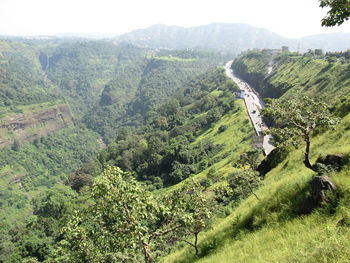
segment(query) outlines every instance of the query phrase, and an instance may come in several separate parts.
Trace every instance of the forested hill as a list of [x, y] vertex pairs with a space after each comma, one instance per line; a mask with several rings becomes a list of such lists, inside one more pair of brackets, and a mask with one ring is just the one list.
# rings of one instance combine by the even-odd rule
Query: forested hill
[[[27, 246], [32, 239], [21, 231], [34, 233], [25, 228], [26, 221], [37, 209], [35, 203], [44, 192], [52, 192], [64, 196], [75, 196], [68, 186], [60, 185], [68, 182], [71, 173], [80, 169], [84, 164], [93, 175], [100, 174], [102, 166], [95, 162], [99, 150], [122, 134], [118, 130], [122, 128], [131, 131], [144, 125], [147, 112], [173, 98], [180, 89], [193, 78], [202, 74], [225, 60], [220, 54], [192, 51], [163, 51], [139, 48], [129, 44], [116, 45], [108, 41], [62, 40], [36, 41], [0, 41], [0, 94], [1, 98], [0, 113], [0, 193], [1, 199], [0, 226], [0, 263], [4, 261], [13, 251], [15, 246]], [[39, 243], [34, 244], [30, 253], [39, 253], [35, 248]], [[39, 234], [38, 240], [45, 243], [43, 236]], [[88, 177], [86, 184], [90, 184], [92, 177]], [[14, 262], [22, 261], [16, 258]]]
[[[213, 229], [203, 234], [199, 242], [199, 255], [194, 253], [194, 248], [180, 246], [170, 255], [165, 258], [164, 262], [227, 262], [240, 262], [347, 262], [350, 251], [350, 245], [347, 235], [349, 228], [350, 186], [349, 182], [350, 170], [349, 158], [350, 154], [350, 93], [349, 56], [348, 52], [323, 54], [320, 50], [312, 50], [305, 54], [301, 54], [271, 50], [252, 50], [236, 58], [232, 66], [235, 73], [264, 95], [267, 108], [261, 113], [271, 126], [270, 130], [274, 136], [275, 150], [256, 166], [260, 175], [264, 177], [263, 184], [258, 190], [250, 192], [250, 197], [232, 202], [226, 207], [225, 214], [216, 219]], [[328, 178], [330, 183], [336, 185], [337, 189], [323, 192], [324, 196], [320, 196], [315, 182], [321, 178]], [[238, 183], [238, 172], [227, 176], [229, 188], [235, 193], [241, 190], [239, 186], [252, 184], [253, 180], [248, 183]], [[306, 159], [307, 153], [310, 154], [309, 165]], [[251, 161], [248, 170], [255, 165]], [[249, 174], [245, 167], [245, 177]], [[239, 161], [244, 162], [244, 158]]]
[[[124, 43], [116, 44], [110, 41], [58, 40], [24, 42], [0, 41], [0, 84], [2, 129], [13, 125], [3, 125], [3, 121], [13, 121], [24, 115], [36, 120], [26, 131], [31, 137], [21, 141], [14, 139], [23, 127], [17, 122], [17, 129], [0, 133], [1, 137], [14, 141], [0, 150], [0, 263], [31, 262], [59, 263], [132, 262], [230, 262], [233, 258], [238, 262], [266, 261], [271, 262], [347, 262], [350, 249], [348, 234], [350, 223], [350, 157], [350, 128], [349, 52], [329, 52], [325, 54], [319, 49], [303, 54], [289, 52], [285, 46], [282, 50], [251, 50], [236, 58], [233, 64], [234, 72], [263, 94], [267, 107], [262, 113], [274, 136], [275, 150], [268, 156], [263, 155], [235, 83], [225, 75], [225, 71], [220, 65], [231, 59], [221, 54], [194, 50], [155, 50]], [[327, 189], [314, 190], [310, 182], [321, 177], [328, 180]], [[59, 128], [52, 132], [48, 128], [56, 118], [43, 119], [50, 113], [58, 118]], [[48, 133], [38, 133], [42, 129]]]
[[236, 24], [214, 23], [208, 25], [186, 28], [175, 26], [155, 25], [145, 29], [138, 29], [115, 38], [117, 42], [127, 41], [136, 45], [147, 47], [158, 48], [187, 49], [198, 48], [208, 50], [212, 50], [235, 54], [236, 55], [245, 50], [255, 48], [279, 48], [282, 46], [289, 46], [291, 50], [307, 51], [307, 49], [321, 48], [330, 51], [340, 51], [349, 48], [348, 43], [349, 33], [327, 34], [305, 37], [298, 39], [291, 39], [285, 38], [266, 29], [254, 27], [246, 24]]

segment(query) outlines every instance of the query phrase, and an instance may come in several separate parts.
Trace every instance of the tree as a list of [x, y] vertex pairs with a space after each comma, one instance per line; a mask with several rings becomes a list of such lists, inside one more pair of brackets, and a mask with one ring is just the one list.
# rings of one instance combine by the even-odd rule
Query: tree
[[310, 98], [305, 96], [299, 97], [297, 96], [293, 98], [286, 98], [278, 100], [271, 100], [267, 106], [267, 107], [262, 110], [261, 115], [268, 119], [273, 120], [274, 124], [274, 128], [269, 128], [269, 133], [273, 134], [277, 144], [286, 144], [291, 143], [295, 146], [300, 145], [300, 139], [305, 143], [304, 164], [307, 168], [317, 172], [317, 168], [315, 164], [311, 164], [310, 159], [310, 153], [311, 135], [317, 131], [319, 131], [336, 123], [338, 119], [331, 118], [327, 105], [321, 102], [317, 102]]
[[184, 213], [186, 199], [181, 196], [156, 198], [129, 174], [123, 172], [117, 167], [108, 167], [101, 176], [96, 179], [93, 186], [91, 195], [94, 203], [89, 209], [72, 217], [64, 232], [65, 238], [55, 256], [59, 256], [53, 262], [139, 262], [138, 255], [142, 253], [146, 263], [150, 262], [164, 250], [167, 243], [176, 239], [169, 235], [184, 226], [188, 220]]
[[188, 219], [184, 227], [180, 229], [178, 236], [183, 238], [179, 239], [194, 248], [197, 257], [199, 253], [198, 244], [198, 237], [199, 233], [203, 231], [209, 227], [211, 222], [211, 215], [213, 206], [209, 204], [210, 201], [202, 195], [203, 188], [199, 182], [195, 182], [194, 180], [191, 180], [178, 190], [174, 191], [172, 198], [185, 198], [185, 206], [184, 213]]
[[282, 52], [283, 52], [286, 53], [284, 52], [288, 53], [289, 51], [289, 47], [287, 46], [282, 46]]
[[250, 150], [249, 150], [240, 155], [239, 159], [236, 164], [235, 162], [233, 165], [235, 167], [240, 167], [244, 169], [245, 171], [245, 166], [249, 164], [249, 168], [253, 170], [257, 170], [259, 164], [261, 160], [262, 151], [257, 149], [252, 149]]
[[315, 51], [314, 51], [316, 56], [320, 57], [323, 56], [323, 50], [321, 49], [315, 49]]
[[320, 7], [325, 8], [325, 7], [329, 7], [331, 9], [327, 12], [327, 16], [324, 17], [321, 21], [322, 26], [331, 27], [331, 26], [340, 25], [349, 19], [350, 15], [350, 1], [348, 0], [319, 0], [320, 4]]
[[253, 169], [247, 169], [249, 170], [245, 170], [229, 174], [227, 178], [228, 184], [229, 186], [232, 190], [230, 194], [231, 194], [231, 199], [237, 201], [242, 198], [246, 198], [251, 194], [252, 194], [259, 200], [260, 200], [256, 193], [253, 191], [256, 189], [261, 185], [261, 181], [259, 177], [257, 172], [252, 170]]

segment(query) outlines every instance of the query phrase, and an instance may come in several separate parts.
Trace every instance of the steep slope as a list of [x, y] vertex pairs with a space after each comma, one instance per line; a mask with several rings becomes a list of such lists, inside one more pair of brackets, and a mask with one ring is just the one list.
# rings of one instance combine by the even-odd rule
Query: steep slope
[[[81, 41], [83, 42], [63, 43], [54, 48], [50, 47], [42, 50], [41, 56], [48, 58], [42, 60], [42, 66], [46, 71], [48, 78], [54, 82], [60, 88], [67, 99], [72, 109], [73, 113], [77, 118], [81, 118], [85, 114], [98, 102], [105, 85], [122, 73], [120, 72], [133, 65], [136, 70], [135, 74], [139, 73], [138, 66], [142, 68], [143, 61], [146, 54], [145, 50], [129, 45], [114, 45], [113, 43], [102, 41]], [[139, 78], [136, 74], [135, 79]]]
[[[215, 68], [182, 85], [169, 97], [167, 102], [160, 104], [145, 113], [145, 120], [135, 131], [127, 126], [117, 134], [117, 139], [103, 150], [96, 159], [86, 164], [80, 169], [69, 177], [68, 182], [73, 189], [80, 193], [80, 197], [70, 197], [70, 210], [62, 209], [53, 215], [35, 210], [32, 223], [22, 227], [23, 234], [19, 235], [19, 241], [14, 244], [12, 250], [7, 247], [12, 254], [8, 262], [20, 261], [25, 257], [31, 256], [42, 260], [48, 258], [50, 253], [57, 247], [60, 234], [60, 227], [65, 225], [73, 210], [73, 206], [81, 200], [85, 203], [89, 203], [86, 199], [92, 182], [92, 178], [100, 174], [102, 167], [108, 164], [121, 166], [126, 171], [134, 172], [138, 180], [143, 182], [145, 188], [159, 192], [169, 191], [164, 186], [172, 185], [186, 178], [195, 175], [202, 180], [206, 187], [223, 180], [223, 176], [236, 168], [228, 164], [241, 153], [250, 147], [252, 130], [242, 102], [235, 99], [233, 95], [237, 88], [231, 80], [227, 79], [222, 68]], [[62, 194], [50, 190], [48, 201], [45, 197], [37, 206], [44, 206], [49, 211], [56, 210], [45, 204], [54, 202], [58, 207], [68, 207], [63, 201], [66, 197], [56, 200], [54, 196]], [[44, 231], [40, 230], [44, 222], [51, 222]], [[215, 166], [216, 172], [208, 176], [208, 170]], [[6, 240], [10, 239], [10, 233], [2, 233]], [[74, 206], [74, 209], [82, 209], [84, 205]]]
[[95, 104], [91, 110], [84, 116], [83, 121], [87, 127], [96, 131], [103, 137], [106, 142], [111, 142], [115, 137], [119, 128], [125, 125], [129, 127], [133, 126], [135, 127], [139, 126], [145, 116], [146, 112], [158, 105], [163, 103], [176, 94], [177, 90], [183, 85], [191, 79], [205, 72], [211, 67], [215, 66], [224, 59], [220, 54], [192, 51], [168, 51], [162, 50], [150, 52], [147, 57], [139, 61], [134, 58], [126, 59], [124, 63], [118, 64], [115, 75], [111, 81], [106, 84], [104, 88], [98, 104]]
[[[158, 188], [164, 185], [172, 185], [179, 182], [193, 174], [198, 174], [212, 165], [237, 155], [238, 149], [246, 148], [250, 142], [251, 130], [248, 119], [243, 117], [244, 113], [243, 103], [235, 100], [233, 93], [237, 88], [232, 81], [227, 79], [222, 69], [210, 70], [179, 87], [173, 95], [168, 95], [167, 102], [156, 105], [144, 113], [144, 120], [135, 117], [122, 124], [121, 128], [117, 133], [116, 140], [103, 151], [98, 158], [102, 165], [107, 164], [120, 166], [124, 171], [134, 172], [139, 181], [145, 181], [151, 186]], [[237, 131], [237, 137], [225, 141], [225, 137], [241, 125], [246, 126]], [[140, 122], [135, 128], [134, 121]], [[220, 126], [226, 127], [218, 132]]]
[[[341, 154], [345, 155], [342, 170], [327, 173], [337, 185], [338, 189], [336, 193], [329, 193], [324, 203], [310, 214], [306, 215], [301, 212], [301, 205], [306, 197], [310, 196], [309, 182], [316, 174], [303, 165], [304, 151], [303, 146], [297, 149], [291, 148], [287, 157], [269, 172], [265, 176], [263, 186], [248, 198], [230, 204], [222, 215], [217, 217], [213, 228], [201, 236], [199, 244], [200, 253], [199, 257], [195, 256], [192, 248], [180, 246], [172, 255], [164, 258], [164, 262], [229, 262], [233, 261], [238, 262], [348, 262], [348, 255], [350, 251], [350, 245], [347, 235], [349, 230], [350, 178], [350, 147], [348, 143], [350, 139], [349, 129], [350, 125], [349, 91], [348, 74], [338, 74], [343, 69], [349, 67], [349, 62], [336, 62], [332, 65], [327, 67], [328, 61], [317, 59], [308, 59], [290, 54], [279, 62], [284, 61], [281, 66], [277, 61], [270, 78], [267, 73], [268, 64], [263, 50], [260, 54], [254, 54], [253, 59], [249, 53], [239, 58], [239, 62], [243, 63], [242, 68], [246, 67], [248, 74], [243, 76], [249, 82], [249, 74], [261, 76], [264, 71], [266, 78], [261, 78], [263, 86], [273, 78], [284, 77], [283, 85], [276, 85], [274, 88], [282, 98], [292, 94], [303, 92], [314, 97], [324, 98], [331, 107], [335, 116], [342, 118], [334, 128], [312, 136], [311, 157], [313, 161], [328, 154]], [[334, 83], [339, 83], [336, 90], [330, 82], [321, 89], [313, 79], [328, 73], [333, 75]], [[306, 61], [311, 68], [300, 69], [299, 65], [304, 65]], [[303, 86], [301, 78], [314, 84]], [[288, 91], [282, 90], [287, 84], [289, 87]], [[259, 90], [263, 91], [262, 86], [255, 86]]]
[[[316, 97], [322, 97], [328, 101], [334, 100], [346, 95], [350, 92], [350, 84], [349, 63], [345, 63], [348, 59], [341, 57], [332, 59], [332, 53], [322, 57], [313, 57], [307, 53], [302, 55], [291, 53], [277, 53], [266, 50], [264, 51], [252, 51], [237, 58], [232, 65], [233, 70], [242, 78], [252, 85], [264, 97], [279, 98], [283, 93], [294, 92], [299, 92]], [[268, 72], [270, 66], [271, 72]], [[343, 56], [347, 55], [344, 52]]]
[[0, 148], [8, 147], [16, 141], [17, 143], [28, 141], [32, 141], [33, 139], [48, 135], [48, 134], [73, 125], [74, 121], [68, 105], [64, 104], [51, 105], [45, 104], [40, 104], [36, 105], [33, 105], [22, 107], [23, 113], [17, 113], [8, 114], [0, 119]]
[[49, 133], [69, 126], [73, 124], [73, 118], [69, 107], [65, 102], [64, 98], [56, 87], [47, 79], [45, 74], [42, 70], [38, 58], [38, 51], [32, 46], [25, 44], [8, 41], [0, 41], [0, 96], [1, 100], [0, 105], [0, 132], [1, 136], [0, 148], [11, 145], [15, 141], [24, 142]]

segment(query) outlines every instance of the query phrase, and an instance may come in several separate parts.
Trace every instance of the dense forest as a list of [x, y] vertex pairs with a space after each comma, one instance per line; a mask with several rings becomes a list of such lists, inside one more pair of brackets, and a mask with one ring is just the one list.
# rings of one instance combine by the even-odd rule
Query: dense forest
[[[347, 262], [350, 246], [348, 238], [350, 193], [349, 177], [350, 77], [349, 51], [328, 52], [318, 49], [302, 53], [290, 52], [287, 46], [277, 49], [250, 50], [235, 58], [232, 67], [235, 74], [250, 84], [264, 99], [266, 108], [261, 112], [274, 137], [275, 150], [267, 156], [251, 145], [255, 134], [236, 83], [226, 76], [223, 66], [232, 56], [200, 50], [176, 50], [143, 48], [125, 42], [50, 39], [31, 41], [0, 41], [0, 138], [3, 143], [0, 152], [0, 262], [227, 262], [233, 258], [239, 262], [282, 262], [289, 258], [291, 262]], [[315, 192], [312, 187], [313, 179], [326, 176], [329, 180], [327, 187]]]
[[[35, 217], [35, 200], [39, 200], [42, 193], [46, 191], [54, 191], [56, 184], [65, 196], [69, 191], [67, 184], [77, 191], [86, 185], [91, 186], [94, 177], [100, 173], [108, 162], [112, 162], [112, 157], [119, 153], [112, 147], [128, 132], [135, 131], [134, 136], [144, 136], [142, 129], [151, 129], [150, 124], [151, 109], [160, 112], [161, 105], [177, 94], [183, 93], [184, 87], [193, 79], [219, 63], [223, 58], [220, 54], [191, 51], [160, 51], [138, 48], [128, 44], [116, 44], [100, 41], [80, 41], [57, 41], [31, 41], [23, 42], [1, 41], [1, 87], [2, 141], [10, 145], [0, 150], [1, 160], [1, 246], [1, 261], [5, 260], [20, 243], [36, 231], [27, 234], [26, 220]], [[161, 174], [149, 174], [149, 169], [144, 168], [140, 175], [153, 184], [158, 180], [158, 187], [163, 186], [163, 179], [159, 180]], [[209, 142], [202, 151], [215, 154], [213, 143]], [[58, 111], [64, 103], [70, 105], [65, 107], [72, 110], [64, 115]], [[63, 121], [64, 125], [51, 128], [53, 121]], [[113, 143], [103, 153], [97, 152], [105, 147], [105, 143]], [[175, 98], [175, 112], [180, 108], [179, 101]], [[56, 242], [50, 233], [47, 238], [53, 238], [50, 244]], [[48, 115], [53, 110], [58, 117]], [[158, 132], [166, 134], [163, 126]], [[130, 134], [129, 143], [135, 143]], [[146, 156], [147, 152], [140, 152], [141, 156]], [[171, 139], [164, 135], [169, 144]], [[227, 81], [221, 76], [221, 83]], [[135, 162], [131, 168], [140, 165]], [[217, 100], [213, 107], [219, 106]], [[217, 78], [215, 72], [211, 78]], [[74, 118], [68, 124], [68, 118]], [[23, 133], [33, 135], [25, 137]], [[16, 255], [15, 262], [20, 261]], [[135, 154], [134, 160], [140, 157]], [[84, 169], [90, 173], [84, 174]], [[125, 151], [121, 148], [117, 151]]]

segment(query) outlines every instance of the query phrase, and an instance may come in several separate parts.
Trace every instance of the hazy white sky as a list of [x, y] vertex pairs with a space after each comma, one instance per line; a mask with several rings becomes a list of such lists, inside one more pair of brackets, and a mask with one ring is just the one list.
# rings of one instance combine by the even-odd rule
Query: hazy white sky
[[329, 29], [320, 27], [320, 21], [327, 11], [319, 8], [318, 0], [174, 0], [67, 0], [0, 0], [0, 34], [23, 35], [50, 35], [69, 32], [80, 33], [112, 33], [121, 34], [135, 29], [148, 27], [155, 24], [175, 25], [189, 27], [208, 24], [214, 22], [237, 23], [247, 23], [251, 25], [268, 29], [285, 37], [295, 38], [313, 34], [336, 32], [350, 32], [350, 21], [341, 26]]

